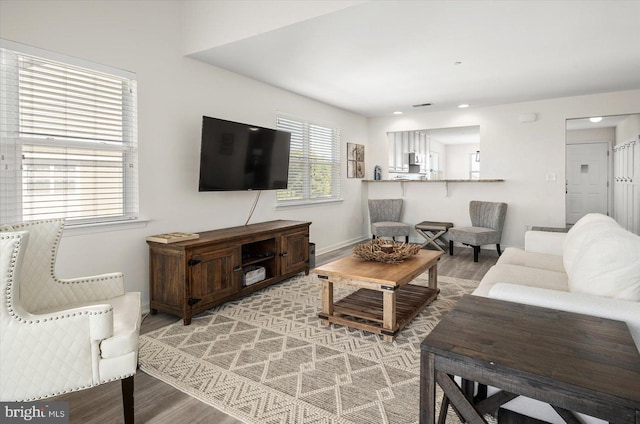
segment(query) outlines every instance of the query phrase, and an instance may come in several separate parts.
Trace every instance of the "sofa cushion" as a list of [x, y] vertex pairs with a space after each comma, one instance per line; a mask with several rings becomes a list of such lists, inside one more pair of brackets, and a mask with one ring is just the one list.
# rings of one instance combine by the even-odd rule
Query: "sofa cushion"
[[557, 272], [565, 272], [562, 256], [548, 254], [528, 252], [518, 248], [508, 247], [502, 254], [496, 264], [506, 264], [517, 265], [539, 269], [544, 269]]
[[640, 352], [640, 303], [626, 300], [609, 298], [580, 293], [561, 292], [510, 284], [496, 284], [491, 289], [488, 297], [513, 302], [583, 314], [625, 322], [636, 345]]
[[619, 227], [613, 227], [605, 231], [598, 230], [598, 238], [584, 245], [571, 263], [571, 267], [567, 269], [570, 291], [590, 294], [613, 298], [640, 301], [640, 237]]
[[563, 258], [564, 268], [568, 271], [571, 267], [575, 258], [578, 256], [582, 248], [597, 242], [601, 235], [613, 228], [619, 228], [619, 226], [613, 218], [602, 214], [591, 213], [584, 216], [568, 231], [563, 244]]
[[491, 288], [498, 283], [509, 283], [562, 291], [568, 291], [567, 273], [548, 270], [509, 264], [496, 264], [486, 273], [478, 287], [472, 294], [487, 297]]

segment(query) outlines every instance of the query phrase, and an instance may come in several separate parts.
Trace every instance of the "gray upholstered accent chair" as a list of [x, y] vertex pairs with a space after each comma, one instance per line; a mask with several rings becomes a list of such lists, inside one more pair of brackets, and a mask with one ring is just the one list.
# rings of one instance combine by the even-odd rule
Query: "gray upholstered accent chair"
[[453, 246], [456, 241], [466, 245], [472, 246], [474, 250], [474, 262], [478, 262], [478, 257], [480, 250], [480, 246], [490, 244], [495, 244], [498, 254], [501, 255], [500, 242], [507, 209], [507, 203], [497, 202], [471, 201], [469, 205], [469, 210], [472, 226], [470, 227], [456, 227], [449, 229], [448, 233], [449, 243], [449, 253], [453, 256]]
[[372, 239], [383, 237], [391, 237], [394, 241], [396, 236], [404, 236], [407, 243], [409, 242], [409, 237], [411, 226], [400, 221], [403, 203], [403, 199], [369, 199], [368, 203], [371, 226]]

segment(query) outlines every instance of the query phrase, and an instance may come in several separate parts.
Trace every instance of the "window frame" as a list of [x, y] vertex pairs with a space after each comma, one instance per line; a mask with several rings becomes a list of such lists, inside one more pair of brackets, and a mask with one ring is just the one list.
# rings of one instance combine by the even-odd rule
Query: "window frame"
[[[22, 185], [28, 171], [23, 168], [26, 160], [23, 148], [44, 149], [52, 147], [64, 151], [62, 155], [66, 160], [68, 155], [67, 149], [85, 152], [91, 157], [99, 158], [98, 152], [116, 152], [122, 158], [114, 162], [121, 171], [115, 174], [122, 182], [118, 184], [116, 198], [121, 206], [121, 211], [109, 216], [71, 217], [68, 212], [61, 212], [47, 218], [65, 217], [67, 227], [91, 227], [132, 222], [140, 222], [139, 209], [137, 111], [137, 79], [134, 73], [102, 65], [6, 40], [0, 38], [0, 47], [3, 51], [2, 76], [0, 91], [3, 97], [0, 118], [3, 127], [0, 133], [0, 150], [1, 170], [0, 197], [5, 205], [0, 210], [0, 223], [9, 223], [32, 219], [46, 219], [46, 216], [25, 217], [25, 202], [23, 198], [26, 188]], [[29, 56], [43, 61], [54, 62], [67, 69], [84, 71], [92, 75], [102, 74], [120, 80], [123, 88], [122, 97], [118, 97], [122, 110], [122, 117], [116, 120], [117, 124], [122, 126], [122, 136], [112, 142], [89, 136], [74, 141], [73, 136], [65, 135], [41, 136], [31, 137], [20, 133], [20, 108], [19, 89], [20, 67], [18, 60], [19, 56]], [[65, 200], [56, 200], [56, 206], [69, 207], [71, 200], [64, 194]], [[101, 196], [93, 192], [90, 198], [96, 200]], [[99, 112], [95, 112], [88, 117], [100, 117]], [[64, 109], [59, 115], [66, 116], [68, 112]], [[91, 208], [81, 205], [83, 212]], [[58, 177], [54, 175], [48, 178], [52, 181]], [[81, 109], [81, 113], [85, 114], [88, 109]]]
[[[302, 126], [302, 152], [301, 156], [292, 155], [293, 147], [290, 151], [289, 162], [289, 181], [287, 190], [278, 190], [276, 194], [276, 207], [280, 208], [297, 206], [316, 205], [325, 203], [342, 202], [342, 175], [341, 152], [341, 141], [340, 130], [333, 125], [310, 120], [285, 113], [276, 113], [276, 129], [286, 131], [285, 126], [280, 124], [281, 119]], [[312, 184], [312, 169], [314, 165], [329, 165], [331, 169], [331, 194], [327, 196], [314, 196]], [[315, 159], [311, 157], [312, 145], [311, 135], [312, 127], [331, 132], [330, 154], [332, 158]], [[303, 168], [302, 175], [303, 179], [302, 186], [302, 198], [285, 199], [283, 195], [291, 190], [292, 169], [297, 164]], [[295, 143], [293, 136], [291, 143]]]

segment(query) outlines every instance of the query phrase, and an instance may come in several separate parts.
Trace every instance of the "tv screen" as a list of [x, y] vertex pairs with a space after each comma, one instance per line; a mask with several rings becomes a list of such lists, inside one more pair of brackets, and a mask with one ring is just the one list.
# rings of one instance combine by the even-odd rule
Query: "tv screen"
[[203, 116], [201, 145], [199, 191], [261, 190], [287, 189], [290, 141], [291, 134], [287, 132]]

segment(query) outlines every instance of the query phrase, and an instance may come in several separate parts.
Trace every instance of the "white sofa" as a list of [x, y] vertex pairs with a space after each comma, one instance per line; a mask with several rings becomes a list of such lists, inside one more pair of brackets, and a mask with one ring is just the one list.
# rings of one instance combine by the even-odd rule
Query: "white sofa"
[[[610, 217], [599, 214], [588, 214], [576, 223], [567, 233], [528, 231], [525, 235], [525, 249], [507, 248], [496, 264], [488, 271], [473, 294], [492, 298], [602, 317], [626, 322], [636, 345], [640, 352], [640, 237], [623, 229]], [[565, 421], [548, 405], [531, 399], [520, 397], [504, 405], [504, 408], [548, 422], [561, 424]], [[603, 423], [598, 419], [578, 414], [579, 420], [588, 423]]]

